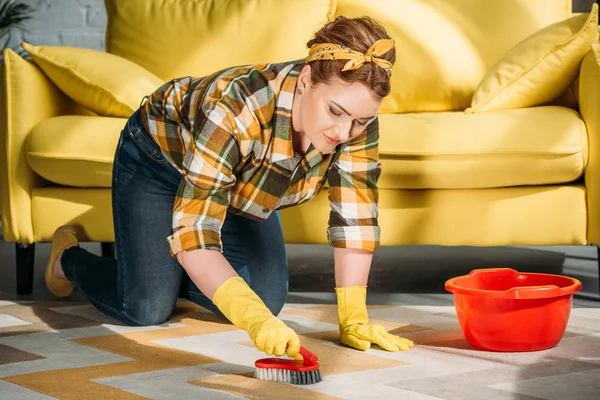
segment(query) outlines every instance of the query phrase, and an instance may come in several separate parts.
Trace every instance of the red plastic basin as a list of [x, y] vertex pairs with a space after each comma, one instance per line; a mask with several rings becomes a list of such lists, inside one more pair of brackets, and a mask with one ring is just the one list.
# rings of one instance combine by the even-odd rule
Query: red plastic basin
[[473, 346], [480, 349], [505, 352], [538, 351], [556, 346], [563, 336], [570, 315], [574, 293], [580, 291], [583, 284], [577, 279], [558, 275], [535, 273], [521, 273], [509, 268], [473, 270], [469, 275], [452, 278], [446, 282], [445, 289], [454, 294], [454, 301], [459, 323], [467, 341]]

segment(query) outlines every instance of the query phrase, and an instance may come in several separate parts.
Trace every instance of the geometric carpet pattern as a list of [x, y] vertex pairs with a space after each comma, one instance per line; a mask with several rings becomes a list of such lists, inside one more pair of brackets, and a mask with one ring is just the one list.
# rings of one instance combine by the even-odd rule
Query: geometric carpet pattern
[[13, 399], [284, 399], [404, 399], [412, 400], [539, 399], [600, 399], [600, 308], [573, 308], [566, 334], [557, 347], [545, 351], [525, 353], [496, 353], [472, 349], [463, 338], [453, 306], [369, 306], [370, 321], [384, 326], [393, 333], [413, 340], [416, 346], [408, 352], [389, 353], [375, 346], [364, 352], [342, 346], [338, 338], [336, 305], [287, 304], [279, 317], [298, 333], [302, 344], [319, 356], [323, 381], [312, 386], [297, 386], [253, 379], [254, 361], [265, 356], [254, 348], [246, 333], [194, 304], [181, 301], [169, 321], [161, 325], [148, 327], [131, 327], [119, 325], [85, 302], [20, 302], [0, 301], [0, 398]]

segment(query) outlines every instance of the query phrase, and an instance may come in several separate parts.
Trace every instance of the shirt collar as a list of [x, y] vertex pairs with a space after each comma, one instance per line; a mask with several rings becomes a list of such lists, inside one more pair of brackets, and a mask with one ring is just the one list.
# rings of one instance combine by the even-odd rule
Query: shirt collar
[[[299, 74], [305, 64], [304, 60], [296, 60], [286, 67], [287, 72], [282, 82], [279, 93], [276, 99], [275, 115], [273, 121], [273, 144], [271, 156], [271, 162], [278, 164], [288, 169], [292, 169], [297, 162], [292, 140], [292, 108]], [[315, 149], [311, 142], [305, 156], [311, 168], [317, 165], [323, 158], [321, 153]]]
[[303, 60], [297, 60], [282, 69], [282, 73], [285, 74], [282, 81], [276, 98], [275, 111], [272, 124], [272, 137], [273, 143], [272, 147], [271, 162], [276, 163], [295, 157], [292, 142], [292, 121], [291, 114], [294, 97], [299, 74], [304, 64]]

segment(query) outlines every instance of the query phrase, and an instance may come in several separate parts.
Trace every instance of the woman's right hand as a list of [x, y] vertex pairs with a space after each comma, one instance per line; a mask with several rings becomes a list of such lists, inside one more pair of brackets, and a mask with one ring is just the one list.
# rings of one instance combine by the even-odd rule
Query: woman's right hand
[[293, 358], [297, 358], [300, 350], [300, 343], [297, 334], [282, 321], [273, 315], [263, 302], [241, 277], [237, 276], [228, 279], [217, 288], [212, 299], [213, 302], [226, 317], [235, 325], [245, 330], [256, 345], [257, 349], [269, 355], [281, 356], [285, 354]]
[[274, 316], [265, 318], [261, 321], [262, 318], [258, 318], [258, 320], [250, 321], [251, 326], [248, 330], [248, 333], [258, 350], [262, 351], [269, 355], [282, 356], [285, 354], [292, 358], [298, 356], [300, 348], [300, 342], [297, 334], [282, 321]]

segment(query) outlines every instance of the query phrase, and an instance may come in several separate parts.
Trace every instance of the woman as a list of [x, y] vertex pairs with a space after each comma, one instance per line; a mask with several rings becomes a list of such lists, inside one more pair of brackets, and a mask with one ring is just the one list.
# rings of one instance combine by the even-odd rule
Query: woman
[[203, 78], [188, 77], [172, 80], [156, 90], [130, 118], [121, 134], [115, 155], [112, 186], [116, 260], [100, 257], [78, 247], [76, 227], [68, 226], [57, 229], [46, 273], [48, 288], [59, 297], [68, 296], [77, 286], [100, 311], [129, 325], [151, 325], [166, 322], [179, 296], [186, 298], [226, 318], [248, 332], [258, 349], [268, 354], [297, 356], [300, 344], [297, 334], [276, 317], [284, 304], [288, 288], [288, 272], [279, 209], [303, 203], [316, 195], [328, 179], [331, 208], [328, 237], [334, 249], [336, 290], [341, 341], [346, 345], [366, 351], [374, 342], [389, 351], [408, 350], [414, 343], [390, 334], [380, 325], [369, 325], [366, 304], [366, 286], [373, 253], [379, 245], [377, 180], [380, 174], [377, 112], [383, 98], [389, 93], [391, 69], [395, 59], [394, 44], [383, 27], [370, 18], [337, 18], [323, 27], [307, 45], [310, 50], [307, 59], [285, 63], [234, 67]]

